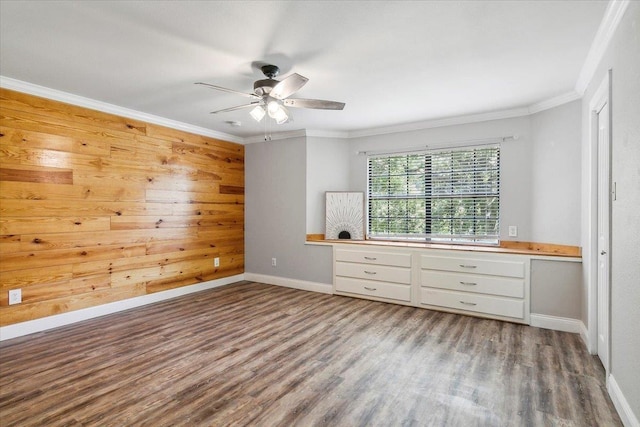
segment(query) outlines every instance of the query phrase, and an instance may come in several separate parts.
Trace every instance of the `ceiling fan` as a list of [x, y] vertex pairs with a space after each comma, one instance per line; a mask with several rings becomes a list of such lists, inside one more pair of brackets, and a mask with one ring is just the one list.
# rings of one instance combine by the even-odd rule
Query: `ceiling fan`
[[289, 114], [286, 107], [333, 110], [343, 110], [345, 103], [333, 101], [313, 99], [289, 98], [306, 84], [309, 79], [296, 73], [290, 75], [280, 81], [275, 79], [279, 73], [279, 68], [274, 65], [263, 65], [260, 69], [267, 78], [254, 81], [254, 93], [246, 93], [202, 82], [195, 83], [214, 89], [247, 97], [253, 99], [250, 103], [211, 112], [213, 114], [228, 112], [252, 107], [251, 116], [259, 123], [267, 114], [279, 124], [286, 123], [289, 119]]

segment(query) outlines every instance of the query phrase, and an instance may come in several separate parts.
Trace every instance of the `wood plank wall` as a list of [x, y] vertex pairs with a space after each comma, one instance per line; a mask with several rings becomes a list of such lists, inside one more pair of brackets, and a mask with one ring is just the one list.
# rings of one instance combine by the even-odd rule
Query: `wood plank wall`
[[[242, 273], [244, 269], [244, 149], [242, 145], [209, 138], [0, 88], [0, 325], [7, 325]], [[22, 288], [22, 304], [8, 306], [8, 290]], [[214, 268], [214, 257], [220, 257], [220, 267]]]

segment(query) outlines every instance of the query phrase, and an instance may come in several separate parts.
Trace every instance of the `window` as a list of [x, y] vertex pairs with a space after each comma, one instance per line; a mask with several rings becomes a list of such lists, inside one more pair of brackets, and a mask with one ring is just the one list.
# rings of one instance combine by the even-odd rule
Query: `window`
[[498, 244], [499, 234], [500, 146], [492, 145], [409, 153], [372, 156], [368, 157], [368, 237], [374, 239], [406, 239], [453, 243], [477, 243]]

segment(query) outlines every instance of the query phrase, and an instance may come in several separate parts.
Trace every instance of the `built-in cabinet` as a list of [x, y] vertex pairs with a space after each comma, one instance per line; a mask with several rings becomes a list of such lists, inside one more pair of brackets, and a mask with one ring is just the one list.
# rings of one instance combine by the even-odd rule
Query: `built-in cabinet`
[[335, 294], [427, 308], [529, 324], [531, 299], [531, 262], [535, 255], [406, 247], [377, 247], [373, 245], [333, 244], [334, 259], [333, 290]]
[[529, 317], [529, 263], [527, 257], [499, 254], [464, 255], [447, 253], [420, 255], [420, 277], [419, 306], [437, 309], [450, 309], [458, 311], [507, 318], [513, 321], [529, 323]]
[[354, 294], [360, 296], [372, 297], [376, 299], [385, 299], [393, 302], [412, 303], [412, 253], [385, 251], [376, 251], [338, 248], [334, 250], [334, 289], [335, 293]]

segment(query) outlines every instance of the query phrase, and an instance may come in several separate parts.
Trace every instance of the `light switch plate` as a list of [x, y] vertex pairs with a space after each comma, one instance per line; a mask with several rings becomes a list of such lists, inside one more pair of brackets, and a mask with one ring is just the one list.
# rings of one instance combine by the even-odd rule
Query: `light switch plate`
[[517, 237], [517, 226], [509, 226], [508, 231], [509, 237]]

